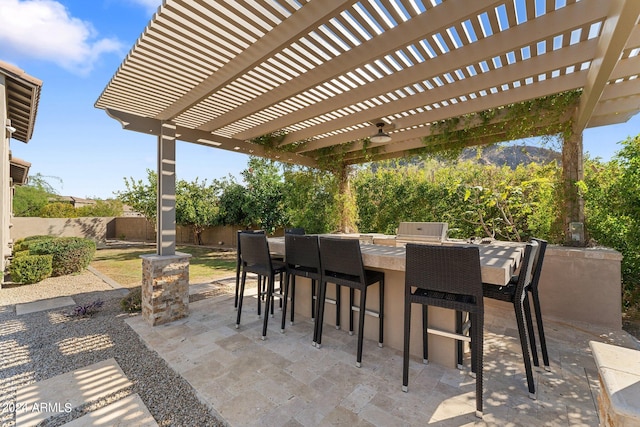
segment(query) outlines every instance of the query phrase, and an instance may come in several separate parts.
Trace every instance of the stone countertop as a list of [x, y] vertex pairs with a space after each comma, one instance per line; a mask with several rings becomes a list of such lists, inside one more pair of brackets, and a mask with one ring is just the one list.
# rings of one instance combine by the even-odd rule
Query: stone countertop
[[[517, 262], [522, 252], [522, 246], [498, 247], [494, 245], [479, 245], [483, 282], [503, 285], [507, 283], [515, 270]], [[404, 272], [406, 267], [406, 254], [404, 245], [399, 247], [361, 243], [361, 248], [363, 260], [365, 267], [385, 270], [400, 271]], [[284, 237], [267, 238], [272, 253], [280, 255], [285, 254], [285, 242]]]

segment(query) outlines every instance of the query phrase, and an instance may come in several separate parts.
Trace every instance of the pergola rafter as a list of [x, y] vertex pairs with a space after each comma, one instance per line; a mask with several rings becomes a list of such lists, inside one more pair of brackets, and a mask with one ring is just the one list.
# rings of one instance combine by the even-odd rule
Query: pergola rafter
[[[640, 111], [640, 1], [634, 0], [473, 0], [296, 0], [221, 1], [217, 0], [165, 0], [96, 102], [127, 129], [161, 136], [163, 123], [175, 127], [175, 139], [312, 167], [324, 164], [329, 156], [340, 151], [339, 159], [346, 164], [405, 156], [424, 149], [435, 128], [432, 124], [574, 90], [582, 92], [578, 104], [554, 116], [539, 111], [535, 113], [557, 118], [559, 130], [570, 120], [574, 131], [566, 154], [581, 151], [581, 133], [585, 128], [623, 122]], [[514, 133], [488, 129], [470, 144], [484, 144], [512, 137]], [[367, 141], [381, 121], [393, 140], [376, 148]], [[538, 136], [555, 128], [551, 122], [519, 136]], [[581, 166], [579, 159], [572, 167], [571, 179], [580, 178]], [[443, 148], [461, 143], [452, 138]]]

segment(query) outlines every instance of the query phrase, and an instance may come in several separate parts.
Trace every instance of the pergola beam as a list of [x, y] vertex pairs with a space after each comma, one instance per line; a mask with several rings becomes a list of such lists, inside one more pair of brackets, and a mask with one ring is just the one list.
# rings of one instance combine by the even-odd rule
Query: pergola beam
[[607, 18], [604, 22], [598, 42], [597, 54], [592, 62], [583, 92], [583, 96], [578, 111], [574, 126], [574, 133], [582, 133], [594, 111], [604, 89], [618, 63], [622, 52], [634, 28], [638, 22], [638, 16], [640, 12], [640, 0], [612, 0], [609, 2], [611, 8]]
[[[248, 142], [231, 138], [227, 138], [207, 132], [176, 125], [176, 139], [187, 142], [221, 149], [229, 151], [262, 157], [269, 158], [283, 162], [288, 163], [298, 164], [310, 167], [317, 167], [317, 162], [312, 158], [291, 152], [285, 152], [273, 150], [270, 151], [265, 147]], [[162, 121], [153, 118], [143, 117], [120, 111], [110, 109], [106, 109], [107, 114], [111, 117], [119, 121], [123, 129], [157, 136], [161, 135], [162, 127]]]

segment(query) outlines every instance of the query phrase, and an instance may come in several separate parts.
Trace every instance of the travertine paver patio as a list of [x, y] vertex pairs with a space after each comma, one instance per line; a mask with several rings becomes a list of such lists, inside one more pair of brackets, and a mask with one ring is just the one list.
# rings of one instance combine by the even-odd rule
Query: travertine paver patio
[[139, 316], [127, 321], [148, 345], [155, 350], [196, 389], [199, 397], [232, 426], [254, 426], [295, 425], [308, 426], [341, 424], [382, 426], [415, 425], [458, 426], [462, 425], [549, 426], [599, 425], [596, 402], [598, 376], [588, 343], [594, 340], [640, 349], [639, 342], [623, 331], [611, 332], [586, 326], [577, 327], [546, 320], [545, 324], [551, 361], [551, 373], [536, 368], [537, 401], [528, 397], [515, 320], [511, 306], [489, 305], [486, 316], [484, 362], [485, 366], [484, 417], [482, 422], [474, 416], [474, 380], [465, 372], [432, 364], [424, 366], [419, 359], [411, 359], [409, 393], [401, 392], [402, 352], [386, 347], [379, 349], [376, 342], [365, 340], [362, 368], [355, 368], [356, 337], [344, 331], [326, 327], [321, 350], [311, 346], [313, 322], [299, 315], [294, 326], [288, 324], [284, 335], [279, 332], [280, 311], [270, 321], [267, 341], [260, 340], [262, 321], [255, 315], [255, 301], [246, 301], [241, 328], [236, 330], [232, 295], [225, 294], [190, 303], [190, 317], [166, 325], [151, 327]]

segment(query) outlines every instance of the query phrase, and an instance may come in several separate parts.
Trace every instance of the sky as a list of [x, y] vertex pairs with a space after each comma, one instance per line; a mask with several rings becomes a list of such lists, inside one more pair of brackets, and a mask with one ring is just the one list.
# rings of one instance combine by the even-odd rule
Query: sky
[[[32, 139], [27, 144], [11, 139], [12, 155], [31, 163], [29, 175], [42, 174], [60, 195], [104, 199], [115, 197], [116, 192], [125, 190], [125, 178], [146, 179], [146, 169], [156, 170], [157, 137], [123, 130], [117, 121], [108, 117], [104, 111], [94, 107], [95, 102], [160, 5], [162, 0], [0, 0], [0, 59], [23, 69], [26, 73], [43, 81], [41, 95]], [[239, 181], [249, 159], [246, 155], [178, 141], [176, 149], [176, 173], [178, 179], [208, 181], [233, 176]], [[618, 142], [640, 133], [640, 113], [626, 123], [584, 130], [583, 138], [584, 150], [589, 156], [608, 160], [621, 148]]]

